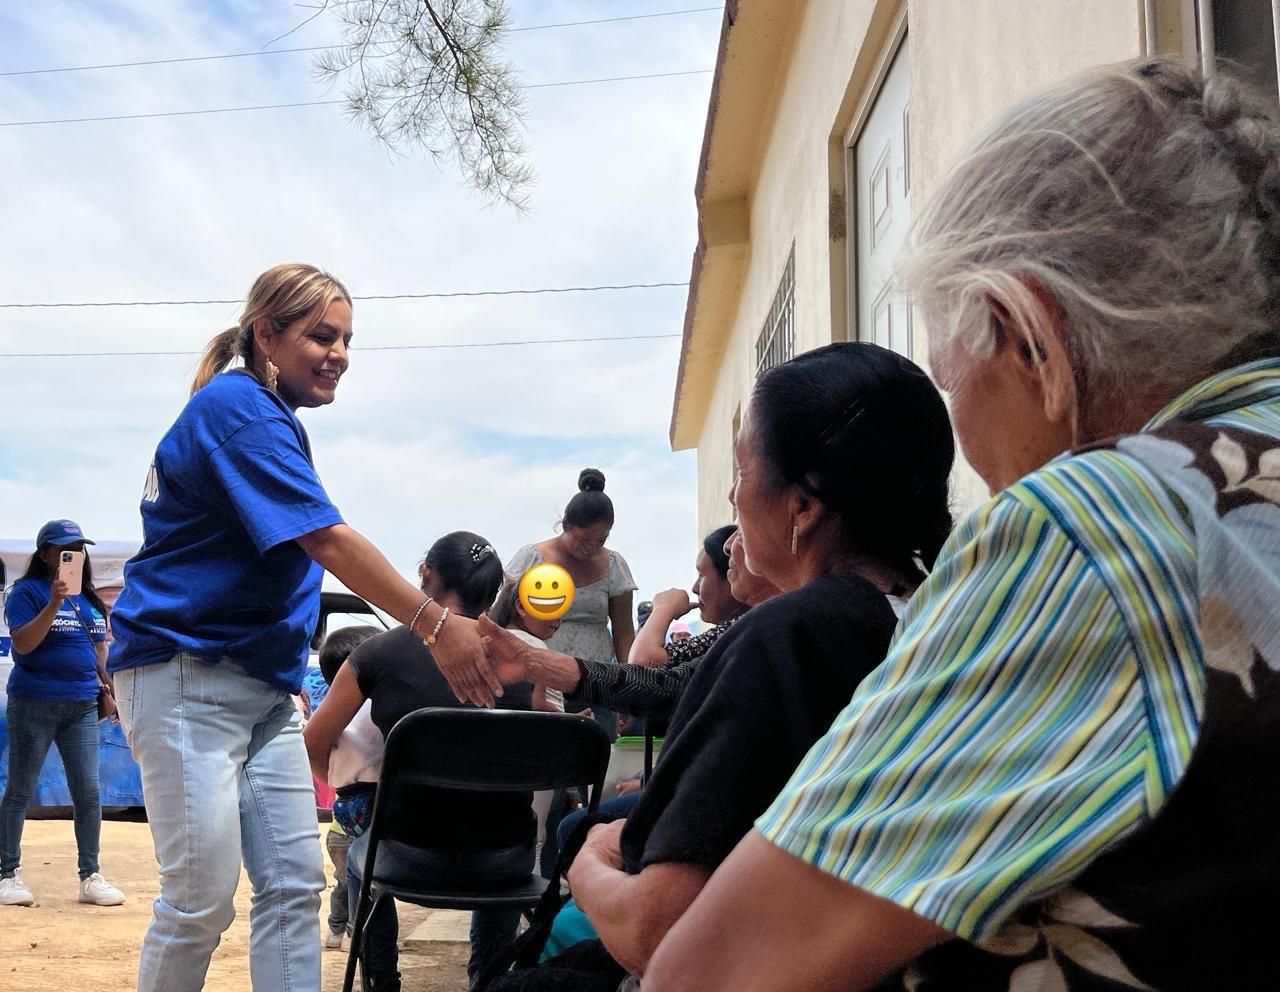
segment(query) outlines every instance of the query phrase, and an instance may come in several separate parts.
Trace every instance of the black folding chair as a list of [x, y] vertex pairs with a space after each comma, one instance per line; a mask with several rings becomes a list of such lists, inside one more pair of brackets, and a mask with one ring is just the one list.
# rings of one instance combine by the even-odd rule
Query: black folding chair
[[387, 738], [382, 769], [377, 786], [343, 992], [352, 991], [357, 961], [361, 966], [361, 989], [369, 990], [363, 944], [365, 926], [376, 902], [388, 897], [431, 908], [473, 910], [520, 909], [527, 918], [549, 883], [535, 873], [506, 887], [427, 889], [407, 886], [402, 878], [379, 877], [377, 861], [378, 844], [389, 839], [416, 846], [422, 828], [413, 815], [421, 810], [412, 801], [412, 791], [425, 787], [485, 792], [528, 792], [590, 785], [589, 810], [596, 811], [610, 756], [609, 736], [598, 723], [565, 714], [450, 708], [424, 708], [408, 714], [397, 723]]

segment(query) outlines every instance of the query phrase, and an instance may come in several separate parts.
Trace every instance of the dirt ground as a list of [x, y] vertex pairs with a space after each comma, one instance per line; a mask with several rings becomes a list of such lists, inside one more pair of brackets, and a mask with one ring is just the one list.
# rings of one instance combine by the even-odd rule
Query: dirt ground
[[[0, 907], [0, 992], [112, 992], [134, 988], [139, 948], [158, 889], [157, 869], [146, 824], [105, 822], [101, 845], [104, 876], [129, 896], [125, 906], [104, 908], [78, 904], [72, 824], [68, 821], [37, 820], [26, 823], [23, 839], [23, 876], [40, 902], [33, 908]], [[432, 912], [402, 903], [399, 907], [402, 942], [400, 964], [405, 992], [461, 992], [466, 989], [467, 944], [462, 940], [404, 942]], [[250, 884], [243, 874], [236, 898], [237, 918], [215, 953], [205, 988], [210, 992], [249, 992], [248, 915]], [[324, 950], [322, 992], [341, 990], [346, 950]], [[322, 916], [327, 916], [329, 891], [325, 892]], [[333, 870], [326, 857], [330, 886]]]

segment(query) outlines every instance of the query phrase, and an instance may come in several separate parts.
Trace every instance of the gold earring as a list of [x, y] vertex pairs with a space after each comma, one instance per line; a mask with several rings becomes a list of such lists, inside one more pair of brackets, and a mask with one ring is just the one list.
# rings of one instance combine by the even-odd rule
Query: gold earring
[[266, 386], [270, 391], [275, 392], [277, 388], [279, 370], [269, 357], [266, 361]]
[[791, 553], [795, 556], [798, 552], [798, 525], [793, 525], [793, 530], [791, 546]]

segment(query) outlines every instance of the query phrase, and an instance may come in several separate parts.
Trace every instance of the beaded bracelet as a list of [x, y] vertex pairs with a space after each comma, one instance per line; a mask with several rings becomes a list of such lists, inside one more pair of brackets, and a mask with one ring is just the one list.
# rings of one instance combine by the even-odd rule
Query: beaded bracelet
[[449, 608], [445, 607], [431, 634], [424, 638], [424, 643], [430, 646], [435, 644], [442, 629], [450, 613]]
[[414, 632], [417, 623], [426, 607], [433, 602], [433, 597], [428, 596], [418, 608], [413, 617], [409, 625], [409, 631]]

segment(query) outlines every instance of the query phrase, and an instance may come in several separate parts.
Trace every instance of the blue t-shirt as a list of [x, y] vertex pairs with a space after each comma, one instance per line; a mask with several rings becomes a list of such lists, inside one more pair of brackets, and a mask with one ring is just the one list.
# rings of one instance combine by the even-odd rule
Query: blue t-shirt
[[292, 410], [243, 369], [221, 374], [194, 395], [158, 446], [141, 501], [144, 547], [124, 568], [124, 588], [111, 614], [114, 638], [108, 665], [110, 671], [167, 661], [177, 652], [191, 653], [212, 664], [229, 657], [270, 686], [296, 694], [306, 667], [308, 640], [318, 619], [322, 570], [295, 542], [296, 537], [343, 522], [316, 475], [306, 433]]
[[[104, 642], [106, 637], [105, 619], [84, 596], [78, 595], [64, 600], [45, 638], [28, 655], [13, 650], [14, 665], [6, 689], [11, 696], [54, 700], [85, 701], [95, 699], [98, 693], [95, 644]], [[50, 582], [46, 579], [27, 578], [19, 580], [9, 591], [4, 602], [5, 620], [11, 631], [26, 625], [47, 607], [50, 595]]]

